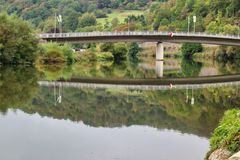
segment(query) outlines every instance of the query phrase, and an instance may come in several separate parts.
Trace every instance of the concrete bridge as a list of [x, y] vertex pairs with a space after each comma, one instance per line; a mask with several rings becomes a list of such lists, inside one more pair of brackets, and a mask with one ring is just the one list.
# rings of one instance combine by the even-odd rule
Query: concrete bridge
[[69, 33], [56, 33], [38, 34], [38, 37], [44, 40], [51, 41], [62, 42], [81, 43], [85, 43], [90, 42], [88, 43], [103, 42], [132, 42], [130, 41], [137, 42], [162, 42], [183, 43], [187, 42], [191, 43], [195, 43], [210, 44], [221, 45], [240, 46], [240, 36], [226, 35], [215, 34], [197, 33], [181, 33], [163, 32], [149, 31], [146, 31], [142, 32], [91, 32]]
[[66, 42], [73, 43], [84, 43], [107, 42], [156, 42], [156, 69], [159, 77], [163, 77], [163, 69], [164, 49], [163, 42], [180, 43], [186, 43], [184, 42], [193, 43], [212, 44], [217, 45], [221, 45], [240, 46], [240, 36], [226, 35], [215, 34], [197, 33], [179, 33], [165, 32], [147, 31], [142, 32], [92, 32], [70, 33], [56, 33], [38, 34], [39, 38], [46, 41], [50, 41], [62, 43]]

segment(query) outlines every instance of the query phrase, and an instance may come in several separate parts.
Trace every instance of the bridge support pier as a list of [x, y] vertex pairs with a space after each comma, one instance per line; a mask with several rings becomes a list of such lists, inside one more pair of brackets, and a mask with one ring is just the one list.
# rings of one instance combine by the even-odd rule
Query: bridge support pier
[[158, 61], [160, 61], [158, 60], [163, 61], [164, 57], [164, 47], [162, 42], [158, 42], [156, 48], [156, 60]]
[[163, 77], [163, 73], [164, 63], [163, 58], [164, 60], [164, 47], [162, 42], [158, 42], [156, 46], [156, 74], [158, 78], [159, 78]]

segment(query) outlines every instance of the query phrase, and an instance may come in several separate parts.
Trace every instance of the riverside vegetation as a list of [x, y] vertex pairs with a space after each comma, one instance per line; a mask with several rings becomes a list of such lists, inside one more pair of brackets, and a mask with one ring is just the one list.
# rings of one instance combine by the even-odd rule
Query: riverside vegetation
[[90, 61], [88, 60], [97, 61], [95, 60], [104, 61], [110, 61], [119, 62], [128, 58], [127, 55], [129, 55], [131, 59], [136, 58], [137, 54], [140, 49], [137, 43], [132, 43], [128, 45], [125, 43], [118, 43], [114, 44], [112, 43], [108, 43], [97, 45], [92, 45], [89, 50], [82, 54], [78, 54], [73, 51], [73, 47], [69, 44], [60, 45], [56, 43], [50, 43], [38, 45], [38, 40], [34, 35], [33, 31], [28, 23], [22, 20], [15, 15], [10, 15], [10, 16], [5, 13], [0, 14], [0, 26], [1, 24], [0, 33], [0, 57], [1, 63], [10, 64], [45, 64], [49, 64], [64, 63], [71, 64], [77, 61]]
[[210, 140], [211, 150], [208, 154], [209, 155], [214, 151], [218, 149], [226, 149], [232, 153], [236, 153], [236, 152], [240, 151], [240, 110], [234, 109], [232, 110], [226, 111], [219, 125], [214, 131]]

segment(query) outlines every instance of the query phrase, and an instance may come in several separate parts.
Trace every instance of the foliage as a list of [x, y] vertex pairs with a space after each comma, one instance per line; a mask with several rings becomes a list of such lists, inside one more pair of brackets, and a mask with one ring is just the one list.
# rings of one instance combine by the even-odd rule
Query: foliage
[[128, 46], [124, 43], [104, 43], [102, 44], [101, 44], [100, 48], [101, 52], [111, 52], [114, 58], [114, 62], [118, 63], [127, 59], [128, 50], [127, 48]]
[[98, 62], [99, 61], [113, 61], [114, 58], [111, 52], [102, 52], [97, 54], [96, 54]]
[[36, 67], [37, 69], [45, 80], [54, 81], [61, 79], [67, 79], [71, 78], [72, 74], [72, 69], [71, 65], [66, 65], [63, 63], [57, 63], [55, 64], [40, 64], [36, 65]]
[[104, 43], [100, 45], [100, 50], [103, 52], [113, 52], [114, 50], [114, 44], [112, 43]]
[[28, 23], [22, 20], [15, 15], [10, 16], [4, 13], [0, 15], [0, 62], [3, 63], [32, 63], [34, 62], [37, 55], [37, 51], [38, 49], [37, 45], [38, 43], [37, 39], [33, 34], [33, 32], [31, 28]]
[[184, 57], [188, 58], [192, 57], [194, 53], [202, 52], [203, 50], [203, 48], [201, 44], [196, 44], [184, 43], [181, 48], [182, 53]]
[[[41, 0], [35, 1], [29, 0], [22, 3], [19, 1], [6, 1], [1, 5], [0, 10], [4, 10], [10, 13], [14, 13], [31, 22], [38, 29], [42, 31], [52, 25], [53, 21], [49, 21], [49, 19], [53, 19], [55, 13], [63, 15], [63, 31], [74, 31], [81, 26], [85, 26], [94, 25], [94, 20], [89, 24], [86, 19], [82, 22], [81, 16], [85, 14], [96, 15], [98, 23], [104, 25], [106, 19], [110, 22], [117, 17], [119, 20], [119, 25], [124, 22], [125, 18], [132, 15], [143, 15], [147, 23], [138, 23], [137, 30], [152, 30], [175, 31], [188, 31], [188, 17], [190, 17], [190, 31], [194, 30], [193, 20], [192, 16], [197, 15], [196, 30], [198, 32], [202, 32], [204, 31], [212, 33], [235, 34], [239, 33], [240, 3], [238, 0], [228, 0], [224, 1], [212, 0], [208, 0], [204, 1], [200, 0], [163, 0], [159, 1], [141, 0], [133, 1], [135, 0], [94, 0], [90, 1], [82, 0], [74, 1], [76, 0], [63, 0], [59, 1], [53, 0]], [[116, 26], [109, 28], [107, 30], [114, 30]], [[105, 18], [99, 18], [104, 16]], [[135, 10], [128, 10], [133, 9]]]
[[61, 46], [59, 44], [55, 43], [46, 43], [48, 44], [43, 44], [42, 47], [41, 55], [38, 58], [38, 62], [43, 63], [41, 64], [61, 63], [65, 63], [65, 62], [69, 63], [73, 63], [74, 61], [74, 57], [72, 49], [70, 45], [66, 44], [65, 44]]
[[226, 46], [228, 47], [224, 46], [221, 46], [221, 48], [220, 46], [216, 52], [217, 54], [217, 59], [220, 61], [225, 61], [235, 59], [239, 59], [240, 57], [240, 48], [238, 47]]
[[218, 127], [215, 129], [213, 134], [210, 140], [211, 148], [211, 150], [214, 150], [220, 148], [226, 148], [230, 151], [232, 152], [236, 152], [240, 150], [240, 110], [234, 109], [235, 110], [230, 110], [226, 112]]
[[181, 76], [186, 77], [195, 77], [199, 76], [199, 74], [203, 65], [203, 64], [199, 62], [195, 62], [194, 60], [190, 59], [183, 58], [181, 63], [182, 73], [183, 75]]
[[131, 61], [138, 60], [138, 54], [141, 50], [141, 49], [137, 43], [130, 43], [129, 47], [128, 56]]
[[96, 17], [92, 14], [87, 13], [85, 14], [79, 18], [79, 20], [78, 27], [82, 28], [83, 27], [92, 26], [96, 25], [97, 21], [96, 22]]
[[37, 82], [38, 78], [38, 74], [37, 70], [33, 67], [28, 67], [19, 65], [15, 67], [0, 67], [0, 76], [1, 74], [0, 83], [0, 91], [1, 89], [0, 96], [0, 100], [1, 98], [0, 105], [0, 112], [1, 112], [5, 113], [9, 107], [13, 107], [13, 108], [32, 103], [32, 99], [36, 94], [38, 90], [38, 86]]
[[76, 61], [79, 62], [87, 62], [96, 61], [97, 59], [96, 55], [94, 51], [89, 51], [91, 50], [80, 53], [76, 56]]
[[106, 18], [107, 16], [105, 12], [101, 10], [96, 10], [95, 13], [96, 18]]

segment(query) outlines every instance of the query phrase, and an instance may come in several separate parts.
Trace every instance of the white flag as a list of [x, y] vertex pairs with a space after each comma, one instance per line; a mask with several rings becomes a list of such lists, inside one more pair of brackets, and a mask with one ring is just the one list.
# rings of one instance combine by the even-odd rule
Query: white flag
[[60, 14], [57, 18], [58, 22], [61, 23], [62, 23], [62, 16]]

